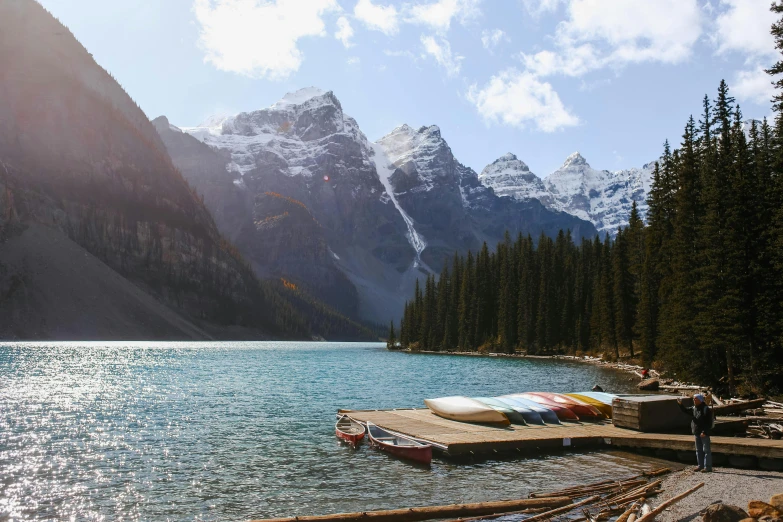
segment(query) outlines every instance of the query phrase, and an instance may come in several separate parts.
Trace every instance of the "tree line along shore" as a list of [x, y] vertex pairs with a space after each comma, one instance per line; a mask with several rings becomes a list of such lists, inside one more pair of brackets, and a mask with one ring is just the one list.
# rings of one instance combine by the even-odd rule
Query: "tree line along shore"
[[[783, 80], [776, 81], [775, 121], [746, 122], [725, 81], [721, 81], [714, 101], [705, 95], [700, 116], [687, 119], [680, 146], [672, 150], [667, 140], [654, 171], [645, 224], [634, 205], [628, 226], [618, 230], [616, 237], [575, 240], [566, 230], [555, 237], [506, 236], [492, 252], [485, 243], [479, 252], [454, 257], [437, 278], [430, 274], [406, 304], [399, 328], [399, 339], [391, 324], [393, 343], [410, 350], [551, 354], [601, 353], [608, 359], [636, 358], [644, 365], [661, 369], [679, 380], [695, 382], [731, 393], [780, 393], [783, 388]], [[778, 51], [783, 51], [783, 18], [771, 27]], [[783, 61], [778, 61], [768, 72], [783, 73]], [[783, 5], [773, 4], [773, 11], [783, 14]]]

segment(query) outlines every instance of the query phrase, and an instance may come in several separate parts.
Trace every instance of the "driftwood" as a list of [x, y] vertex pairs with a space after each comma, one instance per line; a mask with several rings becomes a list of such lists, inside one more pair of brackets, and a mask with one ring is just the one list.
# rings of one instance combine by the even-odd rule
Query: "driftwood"
[[530, 499], [436, 506], [378, 511], [373, 511], [316, 516], [306, 516], [260, 520], [255, 522], [319, 522], [323, 521], [356, 522], [374, 521], [383, 522], [395, 522], [418, 521], [447, 518], [494, 514], [501, 516], [507, 513], [536, 508], [552, 508], [562, 506], [570, 507], [571, 499], [567, 497], [556, 497], [543, 499]]
[[625, 511], [621, 514], [615, 522], [627, 522], [629, 518], [632, 514], [635, 514], [638, 510], [640, 506], [644, 501], [642, 498], [639, 502], [635, 502]]
[[657, 468], [631, 477], [615, 481], [610, 480], [606, 480], [584, 485], [574, 486], [557, 491], [547, 492], [534, 492], [530, 494], [530, 498], [542, 498], [562, 496], [575, 497], [582, 496], [586, 496], [597, 489], [605, 486], [616, 487], [630, 486], [632, 483], [641, 484], [647, 481], [639, 479], [662, 476], [671, 472], [671, 468]]
[[[567, 513], [577, 508], [594, 502], [600, 498], [600, 496], [595, 495], [574, 504], [570, 504], [554, 509], [549, 510], [533, 516], [526, 518], [524, 522], [536, 522], [542, 520], [547, 520], [556, 515]], [[507, 512], [505, 513], [497, 513], [465, 519], [459, 519], [460, 522], [470, 522], [482, 520], [489, 520], [509, 515], [522, 514], [519, 512]]]
[[603, 493], [621, 491], [640, 486], [647, 483], [646, 479], [641, 479], [628, 482], [614, 482], [602, 485], [576, 488], [564, 490], [557, 492], [550, 493], [534, 494], [537, 496], [530, 498], [546, 498], [566, 496], [572, 498], [586, 496], [597, 493]]
[[721, 406], [715, 406], [712, 408], [715, 415], [725, 415], [734, 413], [738, 413], [745, 410], [758, 408], [763, 406], [768, 401], [763, 398], [761, 399], [751, 400], [749, 401], [728, 403]]
[[637, 520], [637, 522], [652, 522], [656, 516], [665, 510], [669, 506], [679, 501], [693, 493], [705, 485], [703, 482], [683, 493], [672, 498], [662, 503], [647, 514]]

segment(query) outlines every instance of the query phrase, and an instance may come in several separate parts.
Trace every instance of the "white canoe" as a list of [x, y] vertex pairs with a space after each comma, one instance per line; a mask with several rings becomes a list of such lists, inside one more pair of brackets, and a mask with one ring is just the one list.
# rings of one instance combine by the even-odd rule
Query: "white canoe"
[[453, 396], [440, 398], [424, 400], [425, 405], [436, 415], [449, 419], [464, 422], [510, 425], [510, 421], [504, 414], [491, 407], [476, 400], [462, 396]]

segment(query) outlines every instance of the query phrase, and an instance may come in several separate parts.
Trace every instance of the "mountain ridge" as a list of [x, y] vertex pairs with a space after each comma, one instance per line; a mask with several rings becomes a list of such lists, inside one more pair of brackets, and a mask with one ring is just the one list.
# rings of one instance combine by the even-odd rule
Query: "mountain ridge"
[[[374, 143], [368, 140], [355, 120], [344, 113], [335, 93], [312, 87], [288, 93], [265, 109], [240, 113], [229, 117], [208, 118], [209, 127], [181, 127], [182, 132], [210, 147], [216, 155], [230, 159], [212, 177], [230, 177], [239, 191], [245, 190], [250, 200], [263, 192], [274, 191], [302, 202], [322, 226], [309, 234], [320, 234], [332, 256], [318, 262], [341, 271], [357, 291], [355, 301], [341, 303], [348, 314], [355, 310], [376, 322], [385, 322], [401, 313], [404, 296], [418, 278], [436, 271], [456, 252], [479, 249], [484, 241], [493, 244], [503, 238], [504, 231], [554, 235], [562, 228], [572, 228], [577, 235], [596, 233], [592, 225], [560, 212], [553, 212], [537, 202], [514, 202], [501, 199], [481, 184], [475, 172], [457, 161], [437, 125], [415, 128], [402, 124]], [[312, 277], [272, 260], [263, 260], [251, 253], [253, 240], [234, 237], [259, 274], [266, 270], [297, 280], [307, 288], [313, 285]], [[185, 150], [169, 147], [168, 152], [190, 182], [197, 178], [197, 169], [185, 167]], [[318, 297], [328, 301], [337, 288], [322, 288]], [[220, 208], [207, 194], [204, 200], [214, 212]], [[245, 212], [246, 230], [251, 229], [251, 212]], [[159, 128], [165, 134], [171, 129]]]
[[[0, 3], [0, 57], [4, 73], [0, 79], [0, 237], [4, 258], [0, 260], [0, 306], [26, 313], [0, 314], [0, 337], [27, 339], [48, 338], [67, 331], [77, 309], [93, 310], [93, 323], [83, 320], [79, 335], [91, 338], [99, 332], [110, 337], [192, 338], [198, 336], [308, 339], [325, 325], [302, 315], [275, 285], [261, 282], [233, 245], [221, 235], [209, 210], [175, 167], [158, 132], [135, 102], [63, 25], [34, 0], [16, 0]], [[83, 265], [89, 273], [75, 275], [53, 288], [46, 282], [58, 281], [57, 274], [73, 274], [79, 265], [74, 256], [90, 260]], [[331, 317], [350, 334], [363, 335], [362, 327]], [[29, 238], [49, 238], [63, 248], [53, 251]], [[87, 291], [95, 287], [108, 289], [106, 295]], [[96, 299], [108, 300], [103, 307], [92, 306]], [[81, 285], [71, 284], [80, 277], [86, 281]], [[101, 307], [115, 312], [102, 314]]]

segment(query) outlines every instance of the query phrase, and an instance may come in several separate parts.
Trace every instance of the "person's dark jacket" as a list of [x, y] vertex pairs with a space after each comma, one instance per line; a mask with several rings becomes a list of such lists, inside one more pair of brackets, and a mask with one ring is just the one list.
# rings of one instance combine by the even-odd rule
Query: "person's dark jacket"
[[712, 409], [708, 407], [704, 402], [697, 406], [686, 407], [681, 404], [679, 404], [680, 409], [691, 417], [691, 426], [692, 434], [696, 435], [700, 435], [703, 433], [708, 436], [711, 435], [712, 424], [713, 420], [713, 414]]

